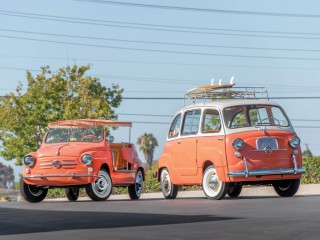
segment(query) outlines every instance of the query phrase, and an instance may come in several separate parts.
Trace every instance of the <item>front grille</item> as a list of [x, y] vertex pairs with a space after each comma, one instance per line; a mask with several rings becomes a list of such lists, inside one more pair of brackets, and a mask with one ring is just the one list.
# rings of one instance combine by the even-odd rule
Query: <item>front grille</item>
[[[77, 162], [76, 160], [59, 160], [61, 163], [61, 168], [66, 169], [72, 169], [76, 168]], [[53, 168], [53, 162], [56, 160], [54, 159], [50, 160], [41, 160], [39, 165], [41, 169], [49, 169]]]
[[257, 139], [256, 146], [257, 144], [257, 150], [263, 150], [267, 147], [269, 147], [273, 150], [277, 150], [278, 148], [278, 144], [277, 139], [268, 137], [264, 137], [266, 138], [261, 138]]

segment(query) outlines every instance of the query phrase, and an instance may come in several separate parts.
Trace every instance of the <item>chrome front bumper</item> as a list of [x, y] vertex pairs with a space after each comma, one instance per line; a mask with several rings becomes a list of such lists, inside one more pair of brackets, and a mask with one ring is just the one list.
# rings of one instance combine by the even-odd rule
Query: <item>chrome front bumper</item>
[[27, 176], [23, 176], [21, 177], [26, 179], [31, 178], [47, 178], [64, 177], [70, 177], [74, 178], [81, 177], [97, 177], [97, 175], [91, 174], [48, 174], [46, 175], [35, 175]]
[[242, 177], [259, 176], [278, 175], [298, 174], [302, 174], [306, 172], [305, 168], [299, 168], [297, 167], [297, 163], [295, 155], [292, 155], [292, 157], [294, 168], [284, 168], [268, 169], [254, 170], [250, 170], [248, 169], [247, 160], [244, 156], [243, 158], [244, 166], [244, 171], [230, 172], [229, 172], [226, 174], [230, 177]]

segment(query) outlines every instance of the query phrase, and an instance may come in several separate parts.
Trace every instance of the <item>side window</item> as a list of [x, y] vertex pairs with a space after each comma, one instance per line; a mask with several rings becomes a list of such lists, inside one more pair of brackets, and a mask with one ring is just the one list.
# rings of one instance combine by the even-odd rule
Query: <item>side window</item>
[[218, 111], [214, 109], [209, 109], [205, 110], [203, 118], [202, 131], [204, 133], [215, 133], [220, 132], [221, 128], [221, 121], [220, 116]]
[[176, 119], [174, 119], [169, 131], [168, 138], [170, 138], [177, 137], [179, 134], [180, 128], [181, 114], [178, 115], [174, 118]]
[[185, 113], [183, 125], [182, 134], [183, 135], [197, 134], [199, 129], [199, 124], [200, 120], [201, 110], [192, 110], [194, 111], [189, 111]]

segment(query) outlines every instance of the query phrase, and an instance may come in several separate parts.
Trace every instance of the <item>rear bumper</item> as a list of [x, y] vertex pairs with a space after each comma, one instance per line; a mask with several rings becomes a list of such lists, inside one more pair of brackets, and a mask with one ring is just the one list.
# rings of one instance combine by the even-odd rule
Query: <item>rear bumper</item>
[[299, 168], [295, 169], [291, 168], [282, 168], [278, 169], [272, 169], [254, 170], [242, 171], [232, 172], [228, 172], [228, 176], [231, 177], [241, 177], [260, 176], [279, 175], [302, 174], [306, 172], [305, 168]]

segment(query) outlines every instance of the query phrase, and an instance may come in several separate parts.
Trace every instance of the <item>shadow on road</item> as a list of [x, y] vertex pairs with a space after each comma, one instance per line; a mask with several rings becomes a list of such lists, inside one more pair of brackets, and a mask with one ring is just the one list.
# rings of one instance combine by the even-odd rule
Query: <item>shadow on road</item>
[[28, 210], [5, 208], [0, 208], [0, 235], [26, 234], [27, 233], [45, 232], [69, 230], [103, 228], [116, 228], [140, 226], [149, 226], [158, 225], [177, 224], [201, 222], [219, 221], [236, 219], [237, 218], [220, 217], [209, 215], [180, 215], [162, 214], [126, 213], [104, 212], [82, 212], [60, 211]]

